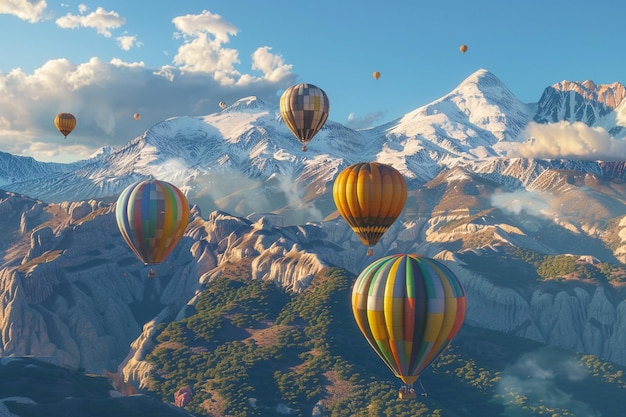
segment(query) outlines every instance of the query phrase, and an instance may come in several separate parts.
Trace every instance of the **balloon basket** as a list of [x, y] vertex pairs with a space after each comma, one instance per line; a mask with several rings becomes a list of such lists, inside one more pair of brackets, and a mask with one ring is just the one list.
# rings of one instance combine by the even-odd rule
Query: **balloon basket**
[[374, 252], [373, 248], [370, 247], [370, 249], [369, 247], [366, 253], [366, 256], [372, 256]]
[[403, 400], [414, 399], [416, 398], [416, 394], [415, 390], [412, 385], [405, 385], [400, 388], [400, 389], [398, 393], [398, 398]]

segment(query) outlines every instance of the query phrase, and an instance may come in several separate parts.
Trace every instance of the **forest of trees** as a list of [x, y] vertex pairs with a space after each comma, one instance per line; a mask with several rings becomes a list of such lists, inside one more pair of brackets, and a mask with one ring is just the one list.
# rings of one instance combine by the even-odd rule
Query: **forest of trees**
[[[315, 277], [310, 288], [299, 294], [286, 292], [273, 283], [251, 280], [247, 266], [240, 264], [227, 268], [221, 277], [209, 283], [198, 298], [193, 315], [160, 326], [155, 349], [146, 358], [152, 365], [149, 393], [172, 403], [177, 389], [189, 385], [194, 396], [184, 408], [198, 416], [275, 416], [283, 413], [295, 416], [477, 416], [575, 416], [583, 410], [590, 416], [620, 415], [621, 409], [618, 401], [601, 401], [611, 395], [624, 396], [626, 384], [622, 369], [589, 355], [581, 356], [527, 340], [508, 336], [482, 329], [465, 326], [452, 344], [421, 377], [426, 393], [415, 400], [399, 400], [397, 394], [400, 382], [376, 355], [362, 336], [353, 319], [350, 304], [352, 277], [342, 269], [329, 269]], [[551, 377], [548, 383], [533, 371], [520, 368], [520, 358], [547, 358], [541, 365]], [[578, 379], [572, 379], [555, 367], [559, 363], [572, 364], [580, 373]], [[566, 268], [566, 261], [540, 261], [549, 270]], [[576, 400], [550, 401], [555, 392], [575, 396]], [[548, 384], [541, 390], [528, 391], [531, 384]]]

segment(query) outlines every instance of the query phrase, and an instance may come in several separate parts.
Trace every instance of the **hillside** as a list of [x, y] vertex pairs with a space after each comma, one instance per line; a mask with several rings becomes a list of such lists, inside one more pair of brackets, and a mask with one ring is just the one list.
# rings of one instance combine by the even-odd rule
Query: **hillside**
[[160, 401], [152, 396], [140, 395], [125, 396], [115, 389], [108, 377], [86, 374], [80, 369], [69, 369], [50, 362], [31, 357], [18, 357], [0, 359], [0, 416], [36, 417], [45, 416], [49, 417], [78, 416], [103, 417], [113, 415], [127, 417], [144, 417], [157, 415], [164, 417], [192, 417], [182, 409]]
[[216, 416], [274, 416], [278, 415], [349, 416], [389, 415], [398, 416], [458, 416], [619, 415], [621, 407], [617, 399], [624, 395], [626, 384], [623, 369], [590, 355], [576, 354], [541, 344], [466, 325], [451, 346], [421, 378], [426, 394], [412, 401], [399, 400], [396, 393], [401, 383], [382, 363], [365, 341], [353, 321], [349, 305], [352, 277], [339, 269], [330, 269], [316, 275], [310, 287], [301, 294], [289, 294], [267, 282], [249, 281], [244, 265], [233, 266], [219, 278], [209, 283], [185, 318], [158, 328], [154, 347], [146, 358], [149, 370], [145, 390], [167, 400], [181, 387], [188, 386], [194, 394], [186, 409], [197, 415]]

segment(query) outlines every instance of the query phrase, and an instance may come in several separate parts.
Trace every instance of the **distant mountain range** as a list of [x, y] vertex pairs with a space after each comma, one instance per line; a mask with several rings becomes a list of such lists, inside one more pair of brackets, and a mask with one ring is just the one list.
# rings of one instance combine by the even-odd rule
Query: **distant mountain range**
[[69, 164], [47, 163], [0, 153], [0, 187], [49, 202], [73, 201], [97, 198], [115, 198], [123, 188], [137, 180], [151, 176], [171, 182], [183, 189], [192, 203], [197, 203], [206, 212], [217, 209], [244, 216], [254, 211], [282, 213], [291, 224], [321, 220], [335, 210], [328, 197], [334, 176], [345, 166], [357, 162], [374, 160], [391, 164], [404, 174], [411, 189], [416, 189], [450, 168], [461, 167], [509, 187], [526, 188], [547, 169], [568, 169], [600, 175], [623, 176], [623, 162], [561, 161], [531, 163], [507, 156], [512, 146], [528, 139], [523, 130], [532, 122], [580, 121], [594, 127], [599, 126], [619, 136], [622, 130], [617, 117], [623, 106], [624, 88], [621, 84], [596, 85], [591, 82], [562, 82], [546, 88], [538, 103], [525, 104], [519, 101], [495, 75], [485, 70], [479, 70], [442, 98], [378, 127], [356, 131], [329, 120], [311, 143], [307, 152], [302, 152], [298, 143], [282, 121], [277, 107], [254, 97], [243, 98], [221, 112], [202, 117], [177, 117], [158, 123], [119, 149], [103, 148], [88, 159]]

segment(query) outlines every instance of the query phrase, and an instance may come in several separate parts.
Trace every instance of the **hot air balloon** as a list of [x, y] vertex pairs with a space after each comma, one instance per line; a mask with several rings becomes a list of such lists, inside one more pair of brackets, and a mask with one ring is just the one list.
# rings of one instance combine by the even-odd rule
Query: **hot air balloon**
[[138, 113], [134, 113], [133, 117], [134, 117], [135, 120], [140, 120], [140, 114]]
[[403, 210], [407, 196], [407, 189], [405, 180], [401, 173], [389, 165], [376, 162], [365, 162], [351, 165], [338, 174], [333, 184], [333, 196], [335, 204], [340, 214], [360, 238], [362, 243], [368, 247], [367, 255], [371, 256], [373, 252], [373, 247], [391, 226]]
[[399, 393], [400, 398], [416, 398], [413, 386], [422, 372], [441, 354], [458, 332], [463, 324], [466, 308], [466, 298], [463, 286], [449, 268], [439, 261], [415, 254], [399, 254], [384, 257], [373, 262], [362, 271], [355, 281], [352, 292], [352, 309], [357, 325], [371, 346], [390, 369], [404, 383]]
[[226, 108], [227, 106], [226, 102], [222, 101], [219, 102], [219, 107], [222, 109]]
[[467, 52], [468, 48], [468, 46], [466, 45], [461, 45], [459, 49], [460, 49], [460, 50], [463, 54]]
[[286, 89], [280, 99], [280, 112], [285, 123], [299, 141], [303, 143], [302, 150], [306, 152], [306, 145], [322, 127], [326, 121], [328, 117], [330, 107], [328, 98], [325, 92], [321, 89], [311, 84], [297, 84]]
[[125, 241], [136, 255], [145, 265], [162, 263], [174, 248], [182, 236], [188, 223], [189, 217], [189, 207], [186, 197], [177, 187], [164, 181], [154, 180], [144, 180], [131, 185], [121, 192], [116, 203], [116, 220], [120, 231]]
[[63, 134], [65, 138], [72, 132], [76, 125], [76, 120], [75, 116], [70, 113], [60, 113], [56, 115], [54, 121], [55, 127]]
[[374, 72], [373, 73], [373, 78], [377, 80], [379, 79], [381, 75], [380, 72], [376, 71]]

